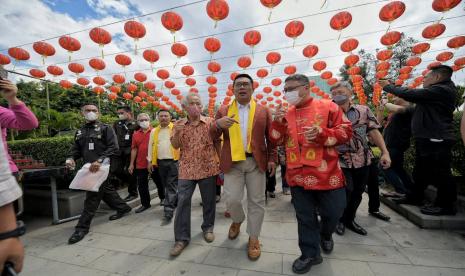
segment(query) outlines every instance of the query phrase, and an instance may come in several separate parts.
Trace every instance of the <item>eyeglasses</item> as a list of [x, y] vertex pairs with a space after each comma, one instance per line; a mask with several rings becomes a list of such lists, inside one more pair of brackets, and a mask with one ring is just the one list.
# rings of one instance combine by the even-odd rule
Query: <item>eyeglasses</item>
[[286, 88], [283, 90], [285, 94], [286, 93], [292, 91], [293, 91], [299, 87], [303, 86], [307, 86], [304, 84], [300, 84], [302, 85], [293, 86], [295, 87], [290, 87]]
[[142, 119], [138, 120], [138, 122], [145, 122], [150, 120], [147, 119]]
[[249, 82], [237, 82], [234, 84], [234, 88], [238, 88], [242, 87], [246, 88], [251, 87], [251, 83]]

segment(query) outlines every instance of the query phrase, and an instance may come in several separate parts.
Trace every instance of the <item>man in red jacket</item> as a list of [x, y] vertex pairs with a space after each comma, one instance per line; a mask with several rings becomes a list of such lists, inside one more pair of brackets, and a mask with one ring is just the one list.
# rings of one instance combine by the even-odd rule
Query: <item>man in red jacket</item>
[[[302, 255], [294, 261], [292, 269], [294, 273], [302, 274], [308, 272], [312, 265], [320, 264], [322, 260], [320, 253], [320, 244], [324, 253], [330, 254], [334, 246], [332, 235], [346, 205], [344, 176], [338, 164], [338, 155], [335, 146], [347, 142], [352, 136], [351, 124], [337, 105], [329, 100], [320, 100], [310, 97], [309, 80], [305, 75], [296, 74], [288, 77], [285, 81], [284, 92], [287, 100], [291, 106], [287, 111], [281, 105], [277, 108], [274, 120], [271, 127], [271, 141], [279, 145], [285, 144], [286, 150], [286, 179], [290, 187], [298, 224], [299, 245]], [[321, 218], [321, 225], [319, 224], [317, 216], [317, 209]]]

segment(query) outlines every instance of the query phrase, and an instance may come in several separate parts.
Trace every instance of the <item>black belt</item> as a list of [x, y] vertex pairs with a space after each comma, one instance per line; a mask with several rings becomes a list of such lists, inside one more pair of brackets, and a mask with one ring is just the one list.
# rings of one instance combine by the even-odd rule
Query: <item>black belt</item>
[[251, 153], [246, 152], [246, 154], [245, 152], [246, 157], [253, 157], [253, 154]]

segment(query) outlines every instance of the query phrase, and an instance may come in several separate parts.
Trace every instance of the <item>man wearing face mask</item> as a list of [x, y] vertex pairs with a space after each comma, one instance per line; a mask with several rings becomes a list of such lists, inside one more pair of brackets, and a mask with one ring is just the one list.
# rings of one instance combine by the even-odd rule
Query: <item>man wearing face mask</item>
[[274, 176], [277, 159], [276, 147], [270, 141], [269, 134], [271, 122], [271, 113], [267, 108], [257, 104], [252, 98], [253, 90], [253, 80], [248, 74], [240, 74], [235, 77], [233, 84], [235, 99], [231, 105], [221, 107], [216, 114], [216, 122], [211, 131], [219, 139], [223, 134], [223, 143], [220, 162], [221, 168], [224, 173], [224, 190], [227, 197], [227, 209], [231, 215], [232, 222], [228, 235], [228, 239], [236, 239], [240, 232], [240, 226], [246, 217], [242, 204], [242, 200], [244, 196], [244, 189], [247, 189], [247, 231], [249, 235], [248, 248], [248, 257], [252, 260], [257, 260], [261, 254], [260, 244], [258, 239], [260, 234], [265, 212], [266, 171], [268, 170], [270, 176]]
[[129, 106], [121, 106], [117, 108], [118, 121], [113, 124], [114, 131], [115, 131], [119, 147], [119, 151], [112, 157], [111, 164], [111, 169], [110, 171], [111, 175], [118, 178], [122, 181], [128, 184], [128, 196], [124, 200], [127, 202], [137, 198], [137, 185], [135, 179], [128, 171], [130, 163], [132, 138], [133, 134], [138, 128], [137, 122], [133, 121], [133, 115]]
[[159, 122], [159, 125], [151, 131], [148, 148], [147, 161], [148, 159], [147, 169], [157, 186], [159, 197], [164, 208], [164, 223], [170, 222], [173, 216], [177, 201], [178, 170], [179, 150], [174, 148], [171, 144], [170, 138], [173, 132], [173, 128], [174, 124], [171, 122], [172, 116], [168, 110], [160, 109], [157, 113], [157, 118]]
[[[119, 149], [113, 129], [109, 126], [98, 121], [99, 113], [97, 106], [93, 104], [87, 104], [82, 107], [81, 112], [84, 117], [86, 122], [81, 128], [76, 131], [74, 143], [72, 147], [72, 156], [66, 160], [66, 166], [72, 169], [76, 166], [75, 160], [82, 158], [85, 163], [91, 163], [89, 170], [96, 173], [100, 168], [102, 164], [108, 164], [112, 155]], [[108, 206], [117, 211], [117, 213], [109, 217], [110, 220], [115, 220], [122, 217], [132, 210], [120, 197], [113, 186], [107, 179], [100, 187], [98, 192], [87, 191], [83, 211], [75, 228], [75, 231], [70, 238], [68, 243], [73, 244], [82, 240], [89, 231], [90, 224], [102, 199]]]
[[453, 120], [453, 115], [457, 102], [457, 88], [451, 79], [453, 72], [452, 68], [446, 65], [441, 65], [432, 68], [425, 76], [423, 82], [423, 88], [415, 89], [410, 89], [393, 85], [386, 80], [380, 80], [380, 84], [385, 91], [415, 104], [411, 124], [416, 150], [413, 174], [414, 184], [411, 191], [407, 193], [407, 197], [397, 202], [422, 206], [424, 198], [424, 191], [428, 185], [437, 185], [437, 196], [433, 206], [423, 206], [420, 210], [423, 214], [434, 215], [455, 215], [457, 211], [456, 207], [457, 191], [451, 172], [452, 148], [456, 141]]
[[347, 81], [342, 81], [335, 84], [331, 87], [331, 93], [333, 101], [341, 107], [345, 114], [352, 124], [353, 134], [348, 143], [338, 146], [340, 156], [339, 160], [346, 179], [347, 205], [338, 225], [336, 228], [336, 234], [343, 235], [346, 227], [356, 233], [362, 235], [367, 235], [367, 231], [355, 222], [356, 212], [362, 200], [362, 196], [368, 183], [369, 169], [373, 155], [368, 142], [367, 135], [371, 138], [373, 142], [381, 151], [381, 156], [379, 162], [384, 169], [389, 168], [391, 162], [390, 157], [382, 136], [378, 129], [380, 127], [373, 112], [367, 106], [361, 105], [353, 104], [351, 99], [353, 95], [352, 87]]
[[128, 169], [129, 173], [135, 176], [135, 178], [139, 193], [141, 201], [141, 207], [140, 207], [134, 211], [137, 213], [143, 212], [151, 207], [150, 203], [151, 199], [148, 187], [148, 177], [147, 164], [148, 166], [147, 157], [148, 147], [150, 138], [150, 134], [152, 129], [150, 125], [150, 118], [148, 114], [144, 113], [140, 113], [137, 117], [137, 122], [140, 127], [140, 129], [134, 132], [132, 140], [131, 151], [131, 156], [130, 165]]
[[212, 118], [201, 116], [202, 105], [199, 94], [193, 93], [189, 93], [182, 99], [182, 106], [188, 115], [187, 119], [181, 119], [175, 123], [171, 141], [173, 147], [180, 150], [178, 190], [178, 199], [175, 219], [174, 223], [175, 243], [170, 252], [170, 256], [178, 256], [189, 243], [191, 238], [191, 202], [193, 193], [198, 183], [202, 199], [203, 215], [203, 222], [201, 226], [204, 240], [209, 243], [213, 242], [215, 237], [213, 231], [215, 219], [216, 203], [215, 199], [216, 195], [216, 177], [220, 173], [219, 162], [216, 148], [221, 141], [218, 139], [214, 139], [209, 131], [214, 122]]
[[[348, 141], [352, 135], [351, 124], [338, 106], [329, 100], [320, 100], [310, 97], [309, 80], [305, 75], [296, 74], [286, 78], [284, 89], [286, 99], [291, 106], [288, 111], [280, 105], [277, 109], [271, 128], [271, 138], [274, 143], [285, 146], [286, 154], [286, 180], [290, 187], [298, 224], [298, 242], [302, 255], [294, 261], [292, 268], [294, 273], [302, 274], [308, 272], [313, 265], [319, 264], [323, 261], [320, 252], [320, 245], [323, 252], [327, 254], [332, 252], [334, 245], [332, 235], [346, 204], [343, 173], [338, 165], [338, 155], [335, 146]], [[317, 209], [321, 218], [321, 224], [317, 218]]]

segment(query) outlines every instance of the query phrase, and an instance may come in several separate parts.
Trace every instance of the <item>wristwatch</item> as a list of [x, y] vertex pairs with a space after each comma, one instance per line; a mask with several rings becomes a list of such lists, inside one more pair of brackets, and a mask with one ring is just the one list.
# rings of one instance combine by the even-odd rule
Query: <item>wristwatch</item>
[[17, 221], [17, 228], [8, 232], [0, 233], [0, 240], [4, 240], [6, 239], [19, 237], [25, 234], [26, 232], [26, 228], [24, 223], [22, 222], [24, 221]]
[[104, 159], [102, 158], [98, 158], [100, 159], [97, 159], [98, 164], [99, 163], [103, 163]]

